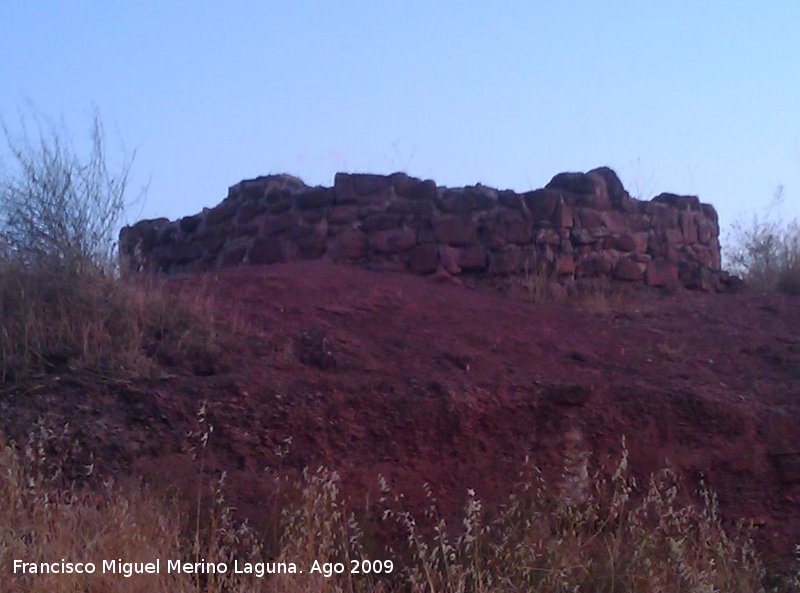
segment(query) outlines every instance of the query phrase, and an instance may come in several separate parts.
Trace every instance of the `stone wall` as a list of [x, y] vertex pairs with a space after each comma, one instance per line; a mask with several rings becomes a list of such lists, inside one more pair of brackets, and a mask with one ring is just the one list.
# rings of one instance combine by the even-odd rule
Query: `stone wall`
[[584, 173], [560, 173], [543, 188], [523, 193], [501, 191], [481, 185], [450, 189], [400, 173], [387, 176], [338, 173], [332, 188], [307, 186], [299, 179], [286, 175], [275, 175], [239, 182], [218, 206], [176, 221], [161, 219], [141, 221], [120, 231], [120, 251], [123, 269], [172, 274], [215, 269], [243, 264], [269, 264], [304, 259], [319, 259], [416, 274], [447, 274], [497, 277], [539, 271], [565, 283], [584, 278], [605, 277], [624, 282], [661, 286], [676, 285], [707, 290], [723, 288], [727, 277], [720, 271], [719, 231], [716, 210], [696, 197], [663, 193], [646, 202], [631, 198], [612, 169], [604, 167]]

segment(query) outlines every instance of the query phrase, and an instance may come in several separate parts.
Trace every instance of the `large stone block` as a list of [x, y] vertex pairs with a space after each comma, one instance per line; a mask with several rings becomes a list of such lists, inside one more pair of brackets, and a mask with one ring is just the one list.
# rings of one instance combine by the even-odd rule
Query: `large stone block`
[[355, 192], [362, 196], [367, 196], [378, 193], [386, 192], [392, 185], [392, 180], [388, 177], [382, 175], [364, 174], [351, 174], [351, 179]]
[[438, 194], [438, 190], [434, 181], [430, 180], [426, 180], [421, 182], [413, 187], [409, 196], [410, 199], [419, 200], [426, 200], [432, 202], [435, 200]]
[[334, 204], [335, 195], [334, 191], [328, 188], [319, 188], [312, 188], [295, 196], [295, 203], [298, 209], [305, 209], [320, 208]]
[[445, 189], [436, 201], [437, 206], [442, 212], [458, 214], [467, 214], [476, 211], [485, 210], [496, 206], [497, 202], [497, 196], [496, 191], [479, 185], [478, 186], [453, 189]]
[[420, 179], [413, 177], [401, 172], [397, 172], [390, 175], [390, 182], [394, 188], [394, 191], [397, 196], [404, 197], [409, 197], [416, 186], [420, 183]]
[[662, 259], [654, 259], [648, 264], [645, 279], [647, 285], [655, 287], [662, 287], [673, 286], [677, 284], [679, 279], [678, 266], [673, 262]]
[[424, 200], [415, 200], [402, 198], [398, 198], [390, 203], [387, 208], [387, 212], [398, 214], [408, 217], [423, 218], [429, 218], [433, 210], [433, 202]]
[[612, 258], [606, 254], [593, 254], [583, 258], [577, 262], [576, 271], [576, 277], [581, 278], [589, 278], [602, 276], [606, 276], [611, 272], [614, 262]]
[[696, 220], [697, 213], [687, 210], [680, 211], [679, 219], [684, 241], [685, 243], [690, 245], [698, 242], [698, 230]]
[[663, 203], [679, 210], [685, 210], [689, 209], [696, 210], [700, 210], [700, 201], [697, 196], [685, 195], [680, 195], [669, 193], [661, 193], [653, 198], [651, 201], [655, 203]]
[[487, 222], [487, 226], [492, 236], [497, 238], [498, 243], [508, 243], [523, 244], [531, 242], [533, 235], [533, 228], [526, 212], [507, 208], [498, 208], [492, 222]]
[[587, 175], [591, 177], [596, 176], [601, 178], [605, 184], [606, 188], [606, 193], [612, 205], [612, 206], [626, 209], [625, 207], [631, 200], [629, 193], [625, 189], [621, 181], [615, 172], [611, 168], [604, 166], [589, 171]]
[[524, 210], [524, 202], [521, 194], [508, 190], [498, 192], [498, 204], [510, 208], [520, 210]]
[[254, 240], [248, 254], [249, 263], [254, 264], [272, 264], [284, 262], [285, 258], [283, 243], [278, 237], [261, 237]]
[[237, 211], [235, 203], [231, 202], [224, 202], [216, 207], [211, 209], [206, 213], [205, 220], [206, 224], [210, 226], [220, 225], [232, 219]]
[[267, 217], [263, 225], [263, 233], [266, 235], [278, 234], [294, 228], [299, 224], [299, 220], [298, 216], [290, 212], [278, 215]]
[[458, 261], [461, 268], [464, 272], [476, 272], [483, 271], [487, 268], [488, 262], [488, 254], [484, 247], [477, 245], [460, 249]]
[[555, 208], [554, 214], [553, 223], [556, 228], [572, 228], [574, 225], [573, 209], [566, 204], [563, 198], [560, 198]]
[[600, 211], [588, 208], [578, 208], [576, 212], [576, 228], [592, 229], [600, 227], [604, 225], [604, 222]]
[[350, 204], [354, 203], [364, 205], [379, 201], [387, 203], [395, 197], [393, 186], [388, 177], [377, 175], [351, 174], [337, 173], [334, 182], [334, 204]]
[[355, 205], [341, 205], [333, 208], [328, 215], [329, 222], [336, 224], [353, 224], [358, 218], [358, 207]]
[[579, 195], [578, 204], [585, 207], [603, 210], [612, 208], [612, 204], [608, 194], [608, 189], [604, 176], [598, 173], [578, 173], [566, 172], [555, 175], [546, 186], [547, 189], [555, 189]]
[[358, 197], [356, 194], [351, 175], [344, 173], [336, 173], [334, 180], [334, 186], [335, 204], [349, 204], [357, 202]]
[[510, 248], [508, 249], [492, 251], [489, 258], [489, 272], [494, 275], [503, 275], [515, 273], [522, 269], [523, 264], [520, 250]]
[[541, 189], [523, 194], [523, 199], [534, 220], [545, 221], [552, 221], [556, 207], [561, 196], [557, 190]]
[[700, 207], [702, 212], [705, 217], [713, 223], [715, 227], [718, 227], [718, 215], [715, 208], [710, 204], [702, 203]]
[[330, 243], [329, 250], [329, 255], [334, 261], [357, 260], [364, 258], [367, 253], [367, 239], [365, 234], [359, 230], [353, 229], [348, 229], [343, 232]]
[[556, 260], [556, 265], [555, 270], [558, 276], [574, 275], [576, 270], [576, 266], [575, 259], [570, 255], [561, 255]]
[[450, 274], [457, 275], [461, 273], [461, 267], [459, 263], [459, 250], [453, 247], [447, 246], [439, 246], [439, 258], [443, 269]]
[[439, 263], [439, 250], [437, 246], [433, 244], [423, 244], [412, 248], [409, 252], [408, 266], [411, 271], [417, 274], [428, 274], [433, 273], [438, 269]]
[[437, 242], [448, 245], [457, 246], [465, 246], [475, 243], [477, 234], [477, 224], [473, 219], [462, 216], [443, 216], [434, 220], [432, 224], [434, 236]]
[[192, 216], [187, 216], [180, 219], [179, 224], [180, 230], [185, 233], [189, 234], [193, 233], [198, 229], [201, 224], [203, 220], [202, 216], [198, 215]]
[[[623, 234], [612, 235], [603, 239], [603, 249], [611, 249], [623, 252], [632, 252], [638, 250], [637, 242], [633, 236], [624, 232]], [[639, 251], [644, 252], [646, 249]]]
[[367, 233], [378, 231], [386, 230], [399, 227], [402, 220], [399, 215], [390, 213], [380, 213], [367, 217], [361, 224], [361, 230]]
[[416, 232], [412, 229], [398, 228], [388, 230], [378, 231], [368, 235], [368, 241], [371, 248], [378, 252], [387, 254], [392, 253], [399, 253], [409, 250], [417, 244]]
[[218, 259], [220, 267], [229, 267], [241, 264], [247, 251], [247, 247], [243, 246], [233, 247], [234, 248], [227, 249], [220, 254]]
[[658, 229], [671, 228], [675, 228], [678, 226], [679, 218], [678, 210], [664, 203], [649, 202], [644, 204], [645, 212], [650, 216], [651, 226]]
[[611, 234], [619, 234], [627, 232], [630, 229], [625, 217], [622, 213], [615, 211], [605, 211], [600, 213], [601, 218], [603, 221], [603, 226], [608, 229]]
[[638, 263], [628, 258], [623, 258], [618, 261], [614, 267], [613, 274], [615, 278], [626, 281], [641, 281], [644, 276], [644, 271], [646, 268], [646, 264]]

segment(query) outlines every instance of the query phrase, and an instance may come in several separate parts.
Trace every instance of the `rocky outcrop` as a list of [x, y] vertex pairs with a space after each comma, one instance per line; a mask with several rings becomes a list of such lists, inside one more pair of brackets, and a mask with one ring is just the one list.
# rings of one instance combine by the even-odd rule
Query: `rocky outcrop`
[[648, 201], [632, 199], [612, 169], [603, 167], [584, 173], [560, 173], [543, 188], [523, 193], [497, 190], [480, 184], [451, 189], [398, 172], [390, 176], [337, 173], [333, 187], [311, 187], [289, 175], [273, 175], [239, 182], [218, 206], [176, 221], [164, 219], [146, 220], [121, 230], [120, 253], [124, 270], [173, 274], [247, 264], [269, 264], [304, 259], [321, 259], [378, 269], [427, 274], [502, 276], [538, 271], [563, 282], [603, 276], [620, 282], [714, 290], [724, 287], [726, 275], [720, 272], [719, 228], [716, 210], [696, 197], [663, 193]]

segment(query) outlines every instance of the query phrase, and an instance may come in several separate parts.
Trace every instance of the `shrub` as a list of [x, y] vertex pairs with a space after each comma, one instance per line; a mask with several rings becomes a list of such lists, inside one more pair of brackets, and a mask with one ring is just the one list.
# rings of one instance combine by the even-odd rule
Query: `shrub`
[[769, 213], [761, 216], [756, 215], [748, 222], [738, 221], [732, 225], [729, 241], [727, 257], [731, 271], [741, 276], [751, 288], [760, 291], [778, 291], [790, 294], [800, 294], [800, 225], [796, 219], [788, 221], [781, 220], [779, 210], [782, 199], [782, 191], [779, 187]]
[[95, 111], [89, 135], [90, 149], [83, 158], [68, 139], [68, 134], [51, 123], [44, 125], [38, 117], [34, 119], [39, 132], [32, 138], [26, 122], [22, 122], [22, 136], [17, 138], [3, 125], [8, 152], [10, 156], [0, 187], [0, 251], [5, 259], [19, 260], [27, 265], [55, 267], [79, 274], [90, 267], [105, 271], [115, 263], [115, 236], [126, 205], [127, 181], [132, 159], [125, 159], [117, 171], [110, 171], [107, 162], [105, 134], [99, 115]]
[[174, 360], [183, 347], [205, 348], [213, 335], [211, 321], [193, 305], [188, 307], [158, 285], [136, 279], [121, 281], [117, 275], [115, 237], [126, 206], [125, 194], [131, 159], [125, 160], [116, 172], [109, 171], [102, 123], [95, 112], [90, 132], [89, 154], [83, 157], [67, 139], [67, 133], [53, 126], [38, 125], [38, 133], [32, 140], [23, 121], [23, 137], [16, 138], [3, 126], [11, 163], [5, 164], [0, 182], [0, 382], [16, 380], [35, 374], [65, 367], [88, 366], [105, 373], [148, 371], [148, 359], [160, 357]]

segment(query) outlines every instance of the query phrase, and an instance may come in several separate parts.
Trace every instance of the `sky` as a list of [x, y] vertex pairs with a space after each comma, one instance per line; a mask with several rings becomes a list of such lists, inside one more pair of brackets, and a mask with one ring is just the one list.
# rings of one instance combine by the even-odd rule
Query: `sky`
[[332, 185], [336, 171], [383, 173], [401, 171], [451, 187], [478, 183], [520, 191], [542, 187], [559, 171], [584, 171], [604, 164], [616, 170], [631, 195], [647, 199], [663, 191], [696, 195], [717, 207], [723, 232], [734, 221], [767, 210], [778, 187], [783, 187], [783, 216], [800, 216], [800, 1], [782, 1], [503, 1], [235, 1], [0, 1], [0, 117], [14, 134], [31, 111], [65, 124], [79, 151], [97, 108], [108, 133], [111, 166], [135, 152], [129, 197], [148, 189], [127, 214], [129, 221], [163, 216], [177, 218], [217, 204], [239, 180], [272, 173], [291, 173], [311, 185]]

